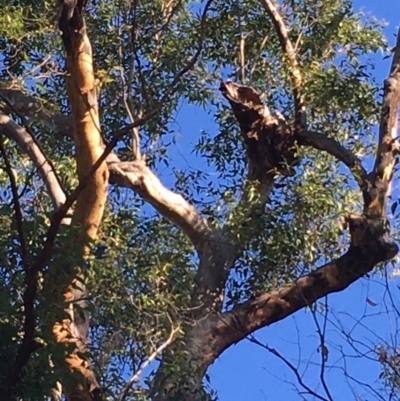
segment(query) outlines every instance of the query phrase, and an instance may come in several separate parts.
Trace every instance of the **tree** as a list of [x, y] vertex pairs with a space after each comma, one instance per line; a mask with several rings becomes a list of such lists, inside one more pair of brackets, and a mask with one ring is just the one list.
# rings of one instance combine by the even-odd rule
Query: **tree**
[[[61, 1], [57, 32], [52, 1], [41, 0], [35, 4], [24, 0], [3, 2], [0, 128], [2, 165], [1, 243], [5, 251], [0, 263], [1, 335], [1, 394], [8, 399], [38, 400], [50, 395], [60, 400], [61, 389], [68, 401], [109, 399], [198, 400], [210, 397], [203, 383], [208, 367], [228, 348], [257, 330], [313, 305], [328, 294], [342, 290], [396, 256], [399, 247], [390, 240], [387, 205], [396, 164], [398, 111], [400, 91], [400, 41], [394, 48], [389, 76], [385, 81], [381, 99], [366, 55], [386, 47], [379, 25], [354, 13], [350, 1], [229, 1], [209, 0], [204, 3], [173, 1]], [[182, 104], [194, 104], [208, 110], [218, 127], [218, 135], [202, 132], [193, 151], [205, 159], [217, 175], [179, 166], [172, 151], [175, 141], [173, 120]], [[158, 177], [161, 166], [170, 167], [174, 177], [168, 190]], [[148, 365], [157, 370], [141, 382], [141, 376]], [[217, 89], [221, 74], [235, 80], [222, 82]], [[378, 141], [374, 141], [374, 126], [379, 122]]]

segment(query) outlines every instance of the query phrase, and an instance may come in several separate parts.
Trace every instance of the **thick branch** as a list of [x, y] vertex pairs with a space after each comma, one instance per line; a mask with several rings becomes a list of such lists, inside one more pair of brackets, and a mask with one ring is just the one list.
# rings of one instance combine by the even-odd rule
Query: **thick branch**
[[300, 145], [313, 147], [315, 149], [324, 151], [335, 157], [349, 168], [360, 187], [364, 192], [367, 186], [368, 176], [366, 171], [363, 167], [360, 160], [349, 150], [347, 149], [334, 139], [330, 138], [323, 134], [311, 131], [300, 131], [295, 134], [297, 140]]
[[[195, 279], [196, 283], [192, 304], [195, 309], [195, 313], [204, 313], [210, 310], [219, 310], [223, 300], [222, 295], [225, 284], [226, 277], [238, 254], [238, 249], [223, 231], [212, 230], [207, 220], [198, 210], [180, 195], [166, 188], [147, 166], [143, 160], [136, 160], [132, 162], [111, 163], [108, 167], [110, 172], [110, 183], [132, 189], [153, 206], [160, 214], [179, 227], [189, 238], [195, 247], [200, 259], [199, 268]], [[205, 308], [199, 308], [200, 304]]]
[[[243, 221], [253, 216], [256, 210], [262, 210], [273, 188], [275, 177], [279, 174], [291, 174], [291, 167], [289, 166], [294, 159], [293, 137], [284, 120], [272, 114], [267, 106], [263, 104], [258, 94], [250, 87], [236, 84], [229, 81], [221, 84], [220, 90], [224, 97], [229, 101], [241, 128], [241, 133], [247, 150], [248, 168], [248, 182], [244, 185], [242, 197], [238, 207], [246, 211]], [[223, 303], [223, 295], [227, 277], [235, 261], [241, 254], [245, 245], [245, 241], [237, 241], [231, 234], [231, 227], [227, 226], [222, 229], [213, 232], [199, 250], [200, 262], [196, 277], [196, 287], [192, 301], [192, 307], [197, 310], [196, 316], [201, 313], [205, 315], [212, 311], [216, 312], [220, 310]], [[250, 192], [254, 188], [255, 184], [259, 197], [257, 201], [251, 200]]]
[[180, 227], [188, 236], [198, 250], [210, 234], [211, 230], [207, 221], [199, 212], [196, 208], [187, 201], [180, 195], [167, 189], [146, 165], [144, 161], [137, 160], [132, 162], [127, 162], [113, 163], [109, 165], [110, 177], [110, 183], [118, 185], [122, 187], [130, 188], [140, 195], [147, 201], [163, 216], [173, 223]]
[[0, 133], [5, 135], [19, 144], [22, 150], [26, 152], [38, 170], [42, 179], [45, 184], [54, 207], [56, 209], [66, 201], [66, 195], [60, 184], [57, 174], [49, 160], [42, 150], [33, 139], [31, 135], [23, 128], [10, 119], [11, 118], [0, 112]]
[[216, 340], [213, 346], [215, 353], [212, 358], [217, 357], [229, 346], [241, 340], [254, 331], [283, 319], [302, 308], [312, 305], [315, 301], [331, 293], [342, 291], [354, 282], [372, 270], [377, 263], [390, 259], [399, 251], [395, 244], [378, 240], [363, 248], [352, 246], [346, 254], [303, 277], [299, 278], [296, 282], [271, 291], [237, 306], [232, 310], [220, 315], [220, 323], [216, 325], [214, 335]]

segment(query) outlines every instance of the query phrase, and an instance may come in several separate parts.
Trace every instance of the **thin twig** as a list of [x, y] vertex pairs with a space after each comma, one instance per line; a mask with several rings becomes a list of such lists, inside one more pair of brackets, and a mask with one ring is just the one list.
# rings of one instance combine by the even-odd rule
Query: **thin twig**
[[177, 73], [167, 89], [160, 101], [162, 105], [173, 92], [177, 83], [179, 82], [183, 75], [185, 75], [194, 65], [197, 61], [200, 55], [203, 48], [205, 33], [207, 17], [207, 13], [211, 5], [214, 0], [208, 0], [205, 5], [202, 15], [200, 25], [200, 34], [198, 42], [197, 50], [185, 66]]
[[[114, 146], [116, 145], [120, 138], [133, 128], [142, 125], [157, 114], [170, 96], [176, 89], [175, 87], [180, 80], [194, 65], [197, 61], [203, 48], [207, 17], [207, 13], [211, 5], [214, 0], [208, 0], [203, 11], [200, 24], [200, 34], [197, 49], [193, 55], [183, 68], [178, 72], [168, 86], [161, 99], [153, 109], [145, 114], [133, 123], [121, 128], [114, 136], [108, 145], [107, 145], [101, 158], [103, 162]], [[94, 167], [98, 164], [96, 163], [93, 167]]]
[[[139, 32], [138, 19], [137, 6], [138, 8], [138, 0], [133, 0], [131, 4], [131, 8], [132, 20], [131, 24], [132, 26], [131, 32], [130, 43], [132, 50], [132, 56], [137, 65], [137, 73], [141, 86], [141, 90], [144, 100], [146, 108], [149, 108], [151, 104], [149, 94], [148, 94], [146, 81], [144, 77], [143, 70], [140, 57], [138, 53], [138, 48], [136, 42], [140, 36]], [[132, 69], [133, 71], [134, 62], [132, 62]]]
[[34, 301], [37, 290], [37, 281], [38, 277], [37, 272], [34, 271], [29, 264], [28, 259], [27, 247], [22, 224], [22, 212], [18, 197], [18, 191], [14, 175], [8, 158], [4, 148], [4, 144], [0, 136], [0, 151], [5, 163], [5, 168], [10, 180], [13, 197], [14, 208], [16, 216], [16, 221], [21, 247], [21, 255], [26, 275], [25, 281], [26, 287], [23, 297], [24, 311], [23, 336], [22, 341], [15, 358], [1, 386], [0, 387], [5, 389], [7, 398], [11, 395], [15, 386], [20, 378], [21, 374], [29, 359], [31, 354], [37, 349], [39, 345], [34, 339], [35, 331], [35, 316]]
[[253, 65], [249, 73], [249, 76], [251, 80], [251, 78], [256, 68], [258, 60], [262, 57], [262, 50], [267, 42], [269, 38], [269, 35], [266, 35], [263, 39], [260, 45], [259, 50], [255, 58], [254, 57]]
[[139, 368], [136, 372], [129, 380], [125, 385], [118, 398], [119, 401], [123, 401], [126, 397], [128, 392], [134, 383], [138, 381], [143, 371], [148, 365], [152, 363], [155, 358], [159, 355], [175, 340], [176, 336], [180, 329], [179, 326], [172, 330], [167, 340], [161, 345], [141, 364]]
[[21, 254], [22, 262], [25, 272], [29, 267], [27, 245], [24, 232], [23, 225], [23, 219], [21, 206], [19, 200], [17, 185], [14, 174], [12, 170], [11, 164], [8, 157], [4, 147], [3, 137], [0, 136], [0, 152], [4, 161], [5, 166], [5, 170], [9, 178], [10, 182], [14, 210], [16, 221], [16, 225], [18, 233], [19, 240], [21, 248]]
[[[121, 40], [118, 48], [119, 64], [120, 74], [122, 86], [122, 95], [124, 106], [128, 115], [130, 123], [134, 123], [136, 119], [141, 117], [141, 115], [135, 116], [133, 112], [131, 98], [131, 94], [129, 88], [131, 88], [132, 84], [133, 67], [131, 67], [129, 77], [129, 82], [127, 83], [125, 79], [125, 71], [123, 63], [122, 44]], [[140, 138], [139, 131], [139, 126], [132, 128], [132, 144], [133, 160], [141, 160]], [[118, 35], [121, 37], [123, 35]]]
[[246, 62], [245, 55], [246, 39], [247, 35], [244, 34], [242, 30], [242, 19], [239, 11], [238, 18], [238, 22], [240, 35], [239, 42], [239, 62], [240, 80], [241, 84], [245, 84], [245, 72]]
[[247, 337], [249, 341], [265, 349], [277, 357], [284, 362], [295, 375], [299, 384], [303, 388], [311, 395], [322, 401], [330, 401], [312, 390], [309, 386], [305, 384], [297, 368], [288, 360], [283, 356], [275, 349], [270, 347], [266, 344], [262, 343], [258, 340], [252, 335]]
[[[329, 351], [325, 344], [326, 344], [325, 337], [327, 321], [328, 311], [327, 297], [326, 295], [325, 300], [324, 322], [322, 330], [321, 328], [316, 315], [316, 311], [312, 308], [311, 309], [312, 314], [317, 330], [320, 342], [321, 365], [320, 368], [320, 380], [327, 396], [329, 401], [333, 401], [333, 399], [325, 379], [325, 369]], [[318, 306], [315, 304], [315, 308]]]

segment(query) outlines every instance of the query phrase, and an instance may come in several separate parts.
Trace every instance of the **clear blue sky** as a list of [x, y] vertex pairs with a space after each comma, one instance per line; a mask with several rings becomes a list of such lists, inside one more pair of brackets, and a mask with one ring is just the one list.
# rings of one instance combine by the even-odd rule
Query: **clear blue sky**
[[[297, 383], [294, 375], [282, 362], [265, 350], [245, 340], [227, 350], [209, 370], [211, 381], [211, 387], [217, 390], [220, 401], [268, 401], [275, 400], [296, 401], [302, 399], [293, 386]], [[384, 306], [385, 289], [384, 281], [375, 276], [373, 278], [360, 280], [344, 292], [329, 296], [329, 304], [336, 316], [331, 313], [330, 317], [335, 323], [337, 316], [348, 331], [352, 328], [354, 337], [361, 342], [377, 342], [375, 335], [385, 337], [393, 330], [393, 320], [386, 312]], [[319, 365], [322, 357], [318, 351], [319, 341], [314, 321], [310, 313], [303, 310], [283, 321], [263, 329], [256, 333], [257, 338], [277, 350], [297, 366], [305, 381], [309, 386], [324, 395], [319, 380]], [[326, 379], [334, 401], [355, 400], [341, 368], [346, 367], [352, 376], [379, 389], [376, 383], [380, 371], [378, 364], [362, 359], [349, 357], [343, 360], [341, 350], [350, 355], [352, 351], [336, 327], [328, 323], [327, 337], [329, 353]], [[353, 2], [355, 10], [361, 9], [388, 23], [385, 31], [390, 43], [394, 44], [394, 35], [400, 22], [400, 0], [358, 0]], [[193, 107], [183, 107], [178, 116], [177, 122], [183, 137], [180, 146], [182, 150], [187, 144], [194, 145], [201, 129], [213, 130], [209, 115]], [[376, 63], [376, 78], [381, 81], [386, 77], [390, 60], [383, 60], [382, 55], [377, 55], [372, 58]], [[204, 168], [202, 164], [178, 150], [181, 156], [189, 158], [191, 167]], [[399, 279], [393, 278], [389, 283], [393, 293], [398, 293]], [[373, 400], [378, 398], [364, 392], [364, 400]], [[366, 315], [372, 315], [362, 319], [363, 327], [355, 321]], [[368, 299], [378, 304], [374, 307], [368, 303]], [[306, 400], [314, 400], [312, 396], [306, 396]], [[362, 392], [358, 386], [353, 383], [358, 392]]]

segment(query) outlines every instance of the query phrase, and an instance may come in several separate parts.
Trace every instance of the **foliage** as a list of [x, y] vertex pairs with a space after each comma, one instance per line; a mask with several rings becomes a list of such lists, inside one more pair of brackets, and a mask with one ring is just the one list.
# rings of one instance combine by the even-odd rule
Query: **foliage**
[[[226, 288], [225, 309], [292, 280], [315, 268], [316, 264], [342, 254], [337, 239], [342, 217], [359, 209], [360, 198], [353, 181], [336, 159], [308, 149], [299, 148], [300, 163], [295, 167], [297, 174], [278, 185], [261, 215], [243, 225], [244, 211], [239, 201], [241, 190], [246, 183], [246, 158], [237, 123], [230, 109], [216, 91], [222, 76], [254, 87], [272, 109], [293, 118], [289, 105], [291, 93], [289, 72], [272, 25], [260, 2], [253, 0], [217, 0], [212, 3], [202, 54], [194, 68], [181, 79], [175, 92], [155, 117], [140, 127], [142, 148], [150, 165], [170, 187], [183, 194], [218, 227], [229, 222], [231, 234], [243, 240], [244, 250], [231, 272]], [[119, 394], [126, 381], [185, 318], [188, 312], [198, 260], [193, 247], [184, 233], [152, 210], [141, 197], [121, 187], [110, 187], [107, 212], [84, 278], [90, 295], [91, 341], [90, 357], [106, 394]], [[374, 131], [379, 111], [379, 92], [369, 54], [386, 49], [379, 22], [354, 12], [349, 0], [285, 1], [280, 3], [305, 77], [305, 94], [310, 128], [333, 137], [366, 160], [372, 156]], [[123, 99], [130, 93], [134, 113], [150, 112], [165, 94], [173, 78], [195, 51], [198, 43], [201, 3], [185, 1], [155, 1], [106, 0], [90, 2], [87, 21], [96, 64], [102, 133], [108, 141], [118, 129], [130, 121]], [[0, 86], [20, 90], [39, 99], [47, 113], [68, 113], [61, 40], [56, 28], [56, 12], [53, 2], [46, 0], [35, 2], [2, 0], [0, 20]], [[21, 251], [8, 176], [0, 169], [0, 297], [0, 378], [7, 374], [8, 362], [16, 353], [21, 340], [24, 307], [22, 295], [25, 285]], [[41, 250], [52, 209], [43, 184], [28, 157], [7, 140], [5, 145], [17, 182], [30, 261], [34, 262]], [[48, 395], [57, 378], [48, 356], [55, 354], [48, 331], [51, 320], [45, 294], [48, 266], [40, 273], [36, 323], [36, 339], [40, 345], [26, 367], [18, 396], [25, 401], [41, 399]], [[30, 117], [28, 124], [53, 162], [69, 192], [76, 186], [72, 140], [58, 136], [39, 118]], [[66, 230], [57, 234], [62, 247], [57, 247], [51, 260], [66, 260], [74, 243], [74, 232]], [[143, 400], [154, 376], [155, 362], [146, 373], [146, 379], [138, 382], [126, 400]], [[132, 151], [130, 134], [118, 142], [117, 149], [121, 159], [129, 160]], [[188, 121], [183, 114], [190, 106], [200, 110], [201, 121]], [[239, 40], [244, 40], [245, 66], [240, 65]], [[15, 121], [22, 124], [21, 116], [13, 114]], [[385, 380], [394, 381], [390, 375], [385, 373]]]

